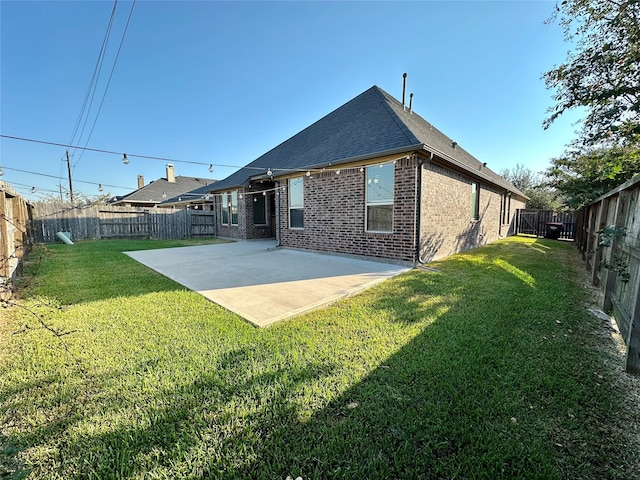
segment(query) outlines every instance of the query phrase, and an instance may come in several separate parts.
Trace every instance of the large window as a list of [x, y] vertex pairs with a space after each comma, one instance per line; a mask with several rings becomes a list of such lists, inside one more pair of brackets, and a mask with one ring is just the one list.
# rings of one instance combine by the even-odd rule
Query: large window
[[229, 192], [222, 193], [221, 213], [222, 221], [223, 225], [238, 225], [238, 191], [233, 191]]
[[255, 195], [253, 199], [253, 221], [254, 225], [267, 225], [266, 204], [266, 195], [259, 195]]
[[479, 196], [480, 192], [479, 185], [473, 181], [471, 184], [471, 216], [472, 220], [479, 220]]
[[236, 191], [232, 191], [231, 194], [231, 203], [230, 210], [231, 224], [234, 225], [238, 225], [238, 192]]
[[394, 163], [387, 163], [385, 164], [367, 167], [366, 172], [366, 230], [370, 232], [393, 232], [393, 226], [394, 177]]
[[221, 210], [222, 224], [227, 225], [229, 224], [229, 209], [230, 201], [229, 194], [227, 193], [222, 193]]
[[304, 177], [295, 178], [289, 179], [289, 224], [290, 228], [302, 229], [304, 226]]

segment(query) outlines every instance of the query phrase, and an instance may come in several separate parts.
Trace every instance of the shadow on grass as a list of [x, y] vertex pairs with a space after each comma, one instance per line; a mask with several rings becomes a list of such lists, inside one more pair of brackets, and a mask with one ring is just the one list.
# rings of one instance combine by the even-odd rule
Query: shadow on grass
[[[81, 242], [73, 245], [48, 245], [44, 251], [47, 258], [40, 271], [26, 270], [29, 276], [34, 275], [32, 294], [52, 300], [62, 305], [78, 304], [121, 297], [132, 297], [154, 292], [175, 291], [182, 291], [186, 288], [140, 264], [122, 252], [198, 245], [208, 243], [226, 243], [226, 240], [213, 239], [209, 241], [169, 240], [165, 241], [151, 240], [106, 240]], [[41, 281], [39, 277], [46, 277], [46, 283]], [[38, 264], [32, 261], [33, 268]]]
[[[441, 272], [413, 271], [326, 310], [266, 330], [252, 331], [249, 341], [223, 352], [212, 352], [208, 363], [186, 382], [167, 384], [140, 406], [126, 390], [113, 398], [103, 398], [100, 392], [127, 372], [119, 371], [85, 380], [92, 387], [84, 416], [59, 427], [53, 422], [16, 443], [37, 445], [50, 435], [57, 437], [51, 459], [65, 478], [127, 478], [135, 475], [164, 478], [230, 478], [285, 479], [288, 475], [314, 478], [629, 478], [630, 472], [616, 462], [626, 447], [610, 419], [622, 414], [623, 405], [607, 379], [593, 377], [601, 368], [599, 356], [583, 346], [598, 325], [578, 309], [583, 299], [574, 282], [576, 273], [559, 257], [577, 253], [543, 242], [491, 246], [434, 264]], [[165, 375], [163, 364], [137, 363], [141, 389], [145, 389], [145, 374]], [[302, 414], [300, 402], [320, 398], [310, 417]], [[386, 340], [392, 345], [379, 361], [371, 354]], [[75, 428], [83, 420], [100, 427], [77, 433]], [[361, 343], [357, 349], [342, 343], [347, 336]], [[354, 374], [361, 362], [366, 372], [362, 377], [344, 378]], [[352, 310], [360, 316], [353, 322], [347, 317]], [[304, 332], [316, 335], [308, 342]], [[73, 402], [70, 396], [59, 402]]]

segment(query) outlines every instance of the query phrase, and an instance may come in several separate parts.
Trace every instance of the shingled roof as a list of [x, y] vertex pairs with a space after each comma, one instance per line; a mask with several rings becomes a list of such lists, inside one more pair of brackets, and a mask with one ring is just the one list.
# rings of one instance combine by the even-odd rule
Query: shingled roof
[[422, 150], [433, 153], [457, 167], [526, 198], [516, 187], [494, 172], [421, 117], [377, 86], [373, 86], [364, 92], [298, 133], [215, 185], [214, 190], [219, 191], [225, 189], [247, 186], [252, 178], [263, 176], [270, 168], [275, 176], [296, 171], [303, 171], [394, 154]]
[[146, 185], [123, 197], [118, 198], [111, 204], [147, 204], [152, 206], [160, 203], [169, 198], [175, 197], [198, 188], [212, 184], [216, 182], [215, 180], [181, 176], [175, 176], [175, 182], [171, 182], [164, 178], [153, 181]]

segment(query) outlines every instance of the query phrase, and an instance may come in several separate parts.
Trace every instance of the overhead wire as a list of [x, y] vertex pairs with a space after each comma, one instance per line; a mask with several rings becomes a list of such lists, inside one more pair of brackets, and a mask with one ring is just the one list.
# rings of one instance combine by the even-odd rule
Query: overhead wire
[[71, 137], [68, 143], [73, 144], [76, 140], [76, 135], [84, 117], [84, 120], [83, 128], [78, 138], [78, 142], [82, 136], [90, 111], [101, 70], [104, 57], [117, 7], [118, 0], [115, 0], [103, 41], [86, 94]]
[[[106, 85], [97, 111], [90, 131], [85, 143], [85, 147], [87, 146], [93, 133], [103, 106], [115, 69], [119, 58], [124, 41], [131, 19], [136, 0], [133, 0], [129, 14], [118, 48]], [[78, 160], [74, 164], [74, 168], [84, 155], [85, 150], [82, 150]], [[115, 4], [114, 6], [114, 12], [115, 10]]]

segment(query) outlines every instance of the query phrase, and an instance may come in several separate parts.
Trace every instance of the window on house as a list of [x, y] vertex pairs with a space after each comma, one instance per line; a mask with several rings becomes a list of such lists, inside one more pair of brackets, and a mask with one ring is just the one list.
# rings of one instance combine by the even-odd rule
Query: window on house
[[253, 199], [253, 219], [254, 225], [266, 225], [266, 195], [255, 195]]
[[289, 227], [301, 229], [304, 227], [304, 177], [295, 178], [289, 179]]
[[503, 194], [502, 205], [502, 224], [506, 224], [510, 222], [511, 193], [507, 193]]
[[471, 217], [474, 221], [479, 219], [479, 195], [480, 191], [478, 183], [472, 181], [471, 186]]
[[230, 212], [231, 224], [234, 225], [238, 225], [238, 191], [236, 190], [231, 192], [231, 201]]
[[222, 193], [221, 211], [222, 223], [222, 224], [227, 225], [229, 224], [229, 206], [230, 202], [229, 195], [228, 193]]
[[385, 164], [367, 167], [366, 172], [366, 230], [370, 232], [393, 232], [393, 226], [394, 177], [394, 163]]

